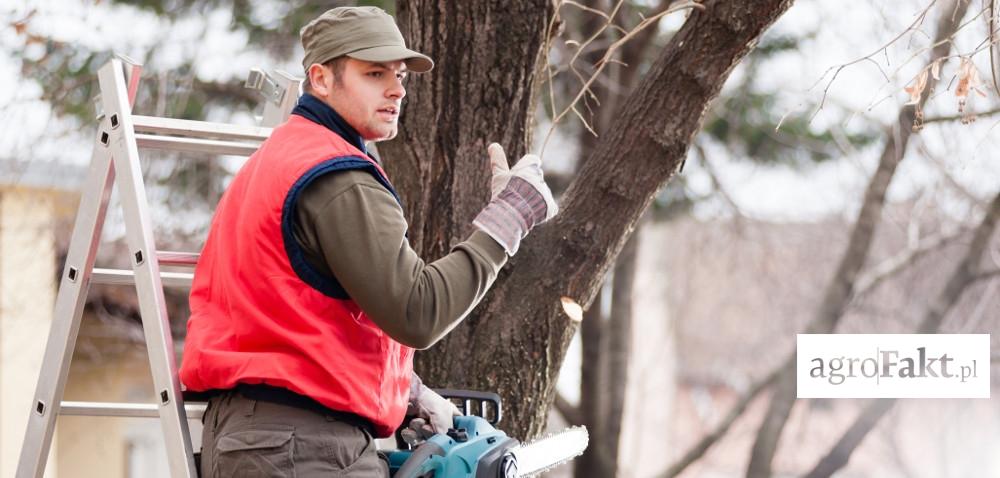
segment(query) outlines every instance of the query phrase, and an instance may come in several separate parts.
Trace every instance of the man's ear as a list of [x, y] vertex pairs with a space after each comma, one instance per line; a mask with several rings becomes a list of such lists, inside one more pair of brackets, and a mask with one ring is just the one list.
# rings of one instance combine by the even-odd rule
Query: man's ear
[[310, 84], [313, 94], [322, 98], [329, 96], [329, 89], [326, 81], [331, 73], [322, 64], [314, 63], [308, 68], [306, 81]]

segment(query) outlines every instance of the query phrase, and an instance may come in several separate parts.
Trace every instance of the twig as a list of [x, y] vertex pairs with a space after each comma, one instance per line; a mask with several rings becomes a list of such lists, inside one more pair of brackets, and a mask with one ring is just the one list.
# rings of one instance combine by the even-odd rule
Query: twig
[[[921, 55], [921, 53], [947, 43], [954, 44], [954, 40], [958, 32], [982, 16], [986, 9], [984, 8], [969, 20], [959, 25], [953, 34], [940, 40], [933, 44], [915, 51], [912, 55], [900, 64], [893, 72], [892, 77], [895, 78], [903, 67]], [[961, 58], [966, 57], [970, 58], [986, 49], [990, 46], [988, 42], [983, 42], [972, 50], [944, 56], [936, 59], [932, 59], [932, 62], [943, 62], [952, 58]], [[873, 99], [866, 108], [870, 110], [884, 101], [893, 97], [896, 93], [894, 92], [877, 99]], [[911, 82], [929, 67], [925, 66], [909, 79], [907, 83]], [[953, 82], [956, 77], [954, 75], [948, 85], [942, 92], [949, 91]], [[883, 84], [876, 92], [874, 98], [878, 96], [885, 86]], [[942, 93], [937, 93], [931, 96], [935, 96]]]
[[881, 46], [876, 50], [864, 56], [843, 64], [828, 68], [808, 90], [812, 89], [817, 85], [832, 71], [835, 71], [824, 89], [820, 104], [810, 120], [811, 121], [825, 105], [829, 90], [832, 84], [843, 69], [863, 61], [873, 61], [885, 77], [886, 76], [880, 65], [870, 58], [886, 50], [893, 44], [903, 37], [906, 33], [916, 30], [920, 27], [926, 18], [931, 8], [938, 0], [932, 0], [918, 15], [914, 22], [902, 32]]
[[727, 433], [735, 421], [741, 416], [748, 406], [756, 397], [773, 383], [782, 368], [780, 366], [763, 379], [755, 383], [739, 400], [729, 411], [725, 418], [708, 434], [701, 439], [698, 443], [688, 449], [680, 460], [674, 463], [660, 478], [672, 478], [677, 476], [693, 463], [700, 459], [707, 451]]
[[960, 194], [967, 201], [975, 207], [978, 207], [984, 200], [978, 197], [970, 191], [957, 180], [941, 159], [931, 153], [923, 143], [917, 147], [921, 154], [933, 164], [949, 186]]
[[555, 398], [554, 404], [553, 405], [555, 409], [563, 418], [567, 423], [573, 426], [578, 426], [583, 425], [583, 420], [579, 408], [571, 404], [562, 393], [557, 392]]
[[[682, 10], [694, 8], [704, 10], [704, 6], [693, 1], [689, 1], [677, 5], [645, 19], [621, 38], [613, 43], [606, 51], [604, 56], [599, 62], [594, 75], [589, 78], [567, 107], [558, 114], [553, 116], [552, 123], [547, 133], [539, 156], [543, 156], [546, 147], [559, 122], [565, 117], [589, 90], [590, 86], [608, 63], [610, 58], [618, 48], [644, 29], [655, 23], [664, 16]], [[554, 112], [554, 97], [551, 98]], [[622, 4], [620, 0], [618, 6]]]
[[976, 273], [973, 277], [972, 281], [977, 282], [994, 278], [1000, 275], [1000, 268], [997, 268]]
[[[924, 124], [934, 123], [941, 122], [948, 122], [962, 120], [965, 115], [949, 115], [945, 116], [939, 116], [927, 118], [924, 120]], [[998, 108], [978, 113], [973, 113], [978, 117], [983, 117], [995, 115], [1000, 113], [1000, 108]]]
[[994, 89], [1000, 96], [1000, 80], [997, 79], [1000, 75], [1000, 57], [1000, 42], [997, 38], [998, 23], [998, 18], [1000, 18], [1000, 12], [997, 11], [996, 0], [991, 0], [989, 8], [989, 40], [992, 47], [990, 50], [990, 60], [991, 72], [994, 84]]
[[740, 207], [733, 199], [722, 185], [719, 179], [714, 167], [708, 159], [704, 148], [699, 142], [695, 141], [693, 145], [698, 157], [700, 165], [704, 168], [712, 183], [713, 187], [730, 207], [739, 219], [746, 216]]
[[884, 281], [898, 274], [929, 253], [940, 249], [950, 244], [956, 239], [962, 236], [963, 230], [947, 235], [939, 235], [926, 240], [916, 247], [908, 249], [882, 262], [860, 277], [857, 281], [854, 294], [855, 298], [864, 296]]
[[[810, 117], [810, 123], [825, 106], [829, 90], [836, 78], [843, 69], [863, 61], [871, 61], [876, 64], [880, 72], [886, 80], [886, 85], [891, 82], [890, 78], [895, 78], [901, 69], [925, 52], [945, 43], [952, 43], [957, 33], [984, 14], [989, 7], [985, 7], [967, 21], [959, 25], [953, 34], [923, 48], [918, 49], [908, 58], [899, 64], [891, 75], [887, 75], [872, 57], [882, 52], [887, 52], [888, 47], [898, 41], [908, 32], [916, 31], [926, 18], [930, 8], [938, 1], [933, 0], [920, 13], [915, 21], [905, 30], [875, 51], [867, 55], [845, 63], [828, 68], [808, 90], [815, 88], [830, 72], [835, 71], [825, 88], [819, 105]], [[986, 42], [986, 46], [981, 45], [969, 52], [945, 56], [931, 60], [942, 62], [950, 58], [963, 57], [970, 57], [989, 47], [989, 42]], [[870, 110], [887, 99], [892, 98], [894, 92], [879, 99], [873, 99], [866, 108]], [[910, 81], [914, 79], [930, 66], [928, 65], [916, 73]], [[876, 97], [882, 89], [884, 85], [876, 93]]]

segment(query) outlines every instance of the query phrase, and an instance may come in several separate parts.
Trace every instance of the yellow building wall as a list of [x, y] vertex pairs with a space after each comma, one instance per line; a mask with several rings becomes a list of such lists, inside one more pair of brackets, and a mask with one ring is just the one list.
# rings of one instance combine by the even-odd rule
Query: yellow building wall
[[[0, 477], [12, 477], [15, 473], [47, 338], [52, 319], [56, 288], [56, 274], [53, 267], [56, 262], [53, 215], [56, 201], [53, 193], [25, 188], [0, 190]], [[57, 476], [54, 460], [49, 459], [46, 476]], [[57, 453], [58, 447], [54, 447], [52, 452]]]
[[[13, 477], [17, 468], [24, 436], [51, 324], [62, 263], [57, 263], [56, 220], [75, 217], [75, 200], [60, 191], [15, 187], [0, 188], [0, 478]], [[45, 478], [147, 478], [170, 477], [158, 419], [62, 416], [58, 418], [46, 468]], [[91, 315], [82, 319], [80, 337], [87, 338], [77, 345], [63, 399], [78, 401], [155, 403], [155, 398], [145, 348], [127, 337], [141, 331], [121, 318], [103, 322]], [[200, 424], [191, 421], [195, 441], [200, 443]]]

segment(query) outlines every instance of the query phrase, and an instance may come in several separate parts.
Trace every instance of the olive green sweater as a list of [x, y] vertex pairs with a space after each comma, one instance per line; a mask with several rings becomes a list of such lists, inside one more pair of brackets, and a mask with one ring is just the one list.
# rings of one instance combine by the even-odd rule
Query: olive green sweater
[[294, 235], [305, 251], [307, 261], [319, 271], [333, 275], [344, 289], [373, 322], [392, 338], [405, 345], [420, 349], [430, 347], [459, 323], [483, 297], [508, 259], [504, 249], [488, 235], [477, 230], [445, 256], [431, 263], [426, 263], [412, 250], [405, 235], [408, 227], [401, 208], [394, 197], [366, 171], [351, 170], [324, 175], [308, 186], [298, 200]]

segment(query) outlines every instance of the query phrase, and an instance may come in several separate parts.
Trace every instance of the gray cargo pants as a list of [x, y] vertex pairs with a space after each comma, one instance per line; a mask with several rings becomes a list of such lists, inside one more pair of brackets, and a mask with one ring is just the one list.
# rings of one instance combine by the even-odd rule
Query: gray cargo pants
[[278, 478], [345, 477], [385, 478], [389, 477], [387, 465], [377, 456], [374, 439], [366, 430], [313, 411], [285, 405], [248, 399], [233, 391], [211, 398], [204, 416], [203, 441], [201, 464], [201, 478], [256, 477]]

